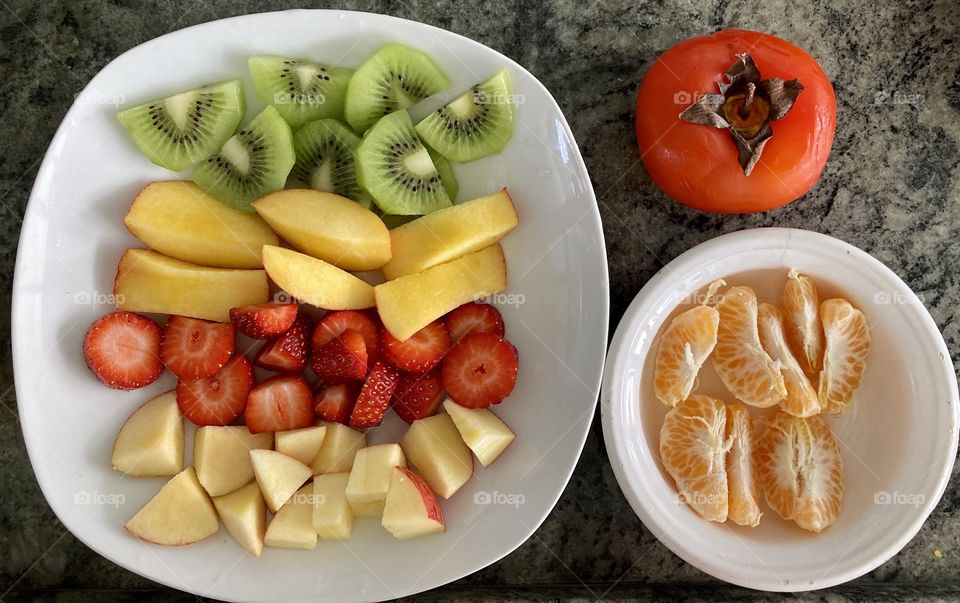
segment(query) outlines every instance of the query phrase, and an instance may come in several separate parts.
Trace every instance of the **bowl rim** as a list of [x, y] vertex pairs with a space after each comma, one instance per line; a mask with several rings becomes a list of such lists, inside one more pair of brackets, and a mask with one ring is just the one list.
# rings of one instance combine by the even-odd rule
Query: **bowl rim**
[[[900, 277], [879, 260], [863, 250], [832, 236], [807, 230], [775, 227], [765, 227], [737, 231], [718, 236], [696, 245], [663, 266], [638, 292], [620, 320], [609, 347], [601, 394], [601, 420], [607, 454], [620, 489], [638, 517], [652, 534], [674, 554], [704, 572], [729, 583], [757, 590], [776, 592], [803, 592], [836, 586], [866, 574], [894, 556], [917, 534], [942, 497], [951, 476], [960, 437], [960, 397], [950, 354], [939, 328], [922, 302]], [[811, 244], [831, 249], [835, 254], [846, 254], [856, 261], [864, 262], [883, 277], [897, 293], [908, 299], [919, 321], [912, 327], [932, 343], [945, 362], [930, 371], [940, 376], [950, 396], [952, 421], [950, 439], [951, 453], [944, 451], [944, 461], [931, 494], [917, 509], [907, 528], [873, 557], [852, 568], [832, 573], [828, 570], [818, 578], [808, 583], [774, 581], [735, 574], [697, 549], [671, 536], [669, 523], [649, 511], [641, 501], [649, 493], [642, 482], [647, 476], [631, 469], [635, 459], [627, 448], [628, 439], [637, 435], [619, 421], [618, 408], [623, 409], [627, 402], [620, 394], [628, 362], [630, 335], [639, 328], [647, 302], [667, 286], [674, 272], [686, 273], [686, 268], [703, 263], [704, 259], [762, 246], [785, 249], [792, 243]], [[701, 522], [692, 512], [690, 518]]]

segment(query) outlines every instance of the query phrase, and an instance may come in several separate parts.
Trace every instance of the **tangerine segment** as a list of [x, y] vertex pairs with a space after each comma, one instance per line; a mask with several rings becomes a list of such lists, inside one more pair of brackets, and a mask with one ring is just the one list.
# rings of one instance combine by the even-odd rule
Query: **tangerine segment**
[[763, 347], [768, 354], [781, 365], [781, 375], [783, 376], [787, 394], [780, 404], [782, 409], [792, 415], [802, 417], [808, 417], [819, 413], [821, 409], [817, 392], [789, 348], [784, 331], [784, 316], [777, 307], [763, 302], [759, 307], [758, 318], [760, 338]]
[[843, 299], [828, 299], [820, 305], [820, 314], [825, 336], [825, 349], [822, 370], [820, 374], [818, 392], [823, 412], [830, 414], [840, 414], [845, 410], [856, 389], [860, 384], [870, 350], [871, 340], [868, 323], [862, 312]]
[[820, 415], [804, 418], [795, 417], [782, 411], [777, 413], [768, 429], [758, 443], [757, 456], [760, 482], [768, 505], [782, 517], [793, 521], [801, 528], [818, 533], [833, 523], [841, 511], [844, 486], [843, 465], [837, 445], [829, 427]]
[[759, 525], [762, 514], [759, 507], [760, 490], [754, 452], [756, 437], [749, 411], [743, 404], [734, 403], [727, 406], [727, 440], [730, 444], [726, 465], [728, 480], [729, 501], [728, 518], [738, 525], [755, 527]]
[[819, 314], [819, 297], [817, 289], [812, 279], [791, 269], [788, 274], [788, 279], [782, 294], [782, 304], [785, 317], [785, 328], [786, 338], [792, 352], [808, 375], [815, 377], [820, 372], [824, 346], [824, 339]]
[[654, 379], [654, 392], [658, 399], [668, 406], [674, 407], [680, 402], [688, 398], [695, 384], [698, 373], [716, 345], [719, 320], [719, 314], [716, 309], [705, 306], [698, 306], [682, 313], [672, 320], [662, 335], [655, 360]]
[[728, 514], [728, 486], [725, 462], [728, 446], [726, 440], [726, 411], [723, 402], [706, 396], [694, 395], [681, 402], [667, 413], [660, 434], [660, 451], [663, 464], [675, 482], [682, 500], [691, 506], [696, 512], [709, 521], [725, 522]]
[[717, 307], [720, 317], [717, 344], [712, 355], [714, 366], [726, 388], [738, 399], [752, 406], [763, 408], [775, 405], [788, 394], [778, 365], [762, 348], [758, 331], [758, 308], [756, 295], [750, 287], [738, 286], [730, 289], [723, 294]]

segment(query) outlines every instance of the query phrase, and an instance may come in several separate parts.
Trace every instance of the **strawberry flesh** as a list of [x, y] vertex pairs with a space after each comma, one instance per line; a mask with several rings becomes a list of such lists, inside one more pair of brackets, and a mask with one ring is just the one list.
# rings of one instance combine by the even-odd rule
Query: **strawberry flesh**
[[363, 335], [357, 331], [346, 330], [316, 351], [311, 359], [311, 368], [325, 384], [336, 384], [362, 380], [367, 373], [368, 359], [367, 349]]
[[309, 341], [312, 328], [312, 320], [305, 314], [300, 314], [289, 329], [274, 339], [264, 344], [256, 355], [254, 361], [254, 365], [273, 371], [287, 373], [300, 373], [306, 367], [309, 356]]
[[493, 305], [483, 303], [473, 302], [462, 305], [448, 313], [443, 320], [447, 328], [452, 342], [456, 342], [466, 335], [477, 333], [493, 333], [503, 338], [505, 329], [501, 314]]
[[231, 424], [244, 412], [248, 396], [254, 383], [254, 377], [252, 367], [245, 357], [238, 355], [228, 362], [216, 375], [194, 380], [181, 380], [178, 384], [176, 390], [177, 403], [181, 411], [190, 421], [199, 426], [219, 426]]
[[401, 374], [392, 398], [392, 405], [397, 415], [407, 423], [430, 416], [436, 413], [443, 399], [443, 391], [438, 369], [421, 375], [409, 373]]
[[349, 422], [350, 427], [364, 429], [379, 425], [382, 421], [399, 379], [399, 374], [391, 367], [378, 361], [371, 370], [364, 383], [357, 401], [352, 411]]
[[153, 382], [162, 374], [164, 366], [160, 357], [161, 331], [158, 325], [149, 318], [130, 312], [114, 312], [95, 321], [86, 333], [83, 346], [84, 360], [97, 379], [109, 387], [126, 390], [140, 388]]
[[180, 380], [193, 380], [215, 375], [231, 357], [234, 351], [235, 329], [231, 323], [220, 323], [182, 316], [171, 316], [164, 328], [160, 351], [164, 363]]
[[371, 365], [379, 359], [378, 340], [378, 321], [365, 312], [349, 310], [330, 311], [321, 318], [313, 334], [312, 343], [314, 350], [319, 350], [346, 330], [357, 331], [363, 336], [366, 346], [368, 361]]
[[447, 392], [456, 403], [467, 408], [485, 408], [499, 403], [511, 393], [516, 383], [518, 367], [518, 355], [516, 350], [510, 343], [493, 333], [479, 333], [465, 336], [458, 343], [454, 345], [444, 359], [441, 371], [442, 383]]
[[450, 337], [445, 326], [440, 321], [434, 321], [402, 342], [398, 340], [385, 329], [381, 329], [380, 338], [380, 348], [384, 357], [391, 365], [404, 372], [423, 373], [434, 367], [443, 357], [451, 345]]
[[257, 385], [250, 391], [244, 413], [246, 425], [251, 433], [258, 433], [305, 428], [314, 425], [313, 396], [308, 384], [301, 376], [282, 375], [272, 377]]
[[254, 339], [269, 339], [277, 336], [285, 332], [292, 327], [298, 315], [298, 305], [294, 303], [264, 303], [237, 307], [230, 310], [230, 318], [232, 323], [240, 333]]
[[327, 421], [347, 424], [358, 395], [358, 388], [352, 384], [338, 384], [322, 388], [316, 395], [314, 410], [319, 418]]

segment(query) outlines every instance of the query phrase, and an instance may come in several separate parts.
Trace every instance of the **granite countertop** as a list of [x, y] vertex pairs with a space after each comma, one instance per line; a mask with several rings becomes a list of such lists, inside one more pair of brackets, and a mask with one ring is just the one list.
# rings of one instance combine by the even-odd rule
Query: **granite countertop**
[[[611, 333], [634, 294], [665, 263], [695, 244], [727, 232], [758, 226], [798, 227], [831, 234], [870, 252], [896, 271], [923, 299], [944, 334], [954, 360], [960, 357], [960, 320], [955, 320], [960, 298], [960, 64], [960, 11], [955, 1], [854, 0], [839, 2], [766, 0], [554, 1], [537, 4], [508, 0], [450, 4], [434, 1], [359, 0], [332, 7], [387, 13], [432, 24], [471, 37], [515, 59], [547, 85], [570, 120], [595, 186], [606, 237], [612, 293]], [[726, 27], [757, 29], [777, 34], [810, 51], [833, 79], [838, 103], [838, 128], [833, 153], [820, 182], [802, 201], [768, 214], [720, 217], [691, 211], [670, 201], [654, 186], [640, 163], [631, 123], [636, 84], [656, 56], [678, 40]], [[225, 3], [116, 0], [112, 2], [2, 0], [0, 10], [0, 202], [6, 218], [0, 227], [0, 276], [3, 282], [3, 329], [9, 333], [10, 290], [20, 223], [37, 167], [56, 128], [77, 93], [109, 60], [139, 43], [183, 27], [233, 15], [305, 6], [283, 0]], [[533, 537], [505, 560], [421, 598], [427, 600], [507, 598], [514, 600], [666, 597], [780, 599], [727, 586], [689, 566], [667, 550], [640, 523], [621, 494], [607, 462], [598, 414], [575, 474], [553, 513]], [[26, 456], [13, 389], [10, 347], [0, 349], [0, 387], [3, 419], [0, 423], [0, 600], [187, 601], [194, 599], [123, 570], [89, 550], [62, 527], [44, 501]], [[797, 597], [803, 599], [960, 599], [960, 479], [955, 475], [942, 501], [918, 535], [897, 556], [863, 578], [839, 588]]]

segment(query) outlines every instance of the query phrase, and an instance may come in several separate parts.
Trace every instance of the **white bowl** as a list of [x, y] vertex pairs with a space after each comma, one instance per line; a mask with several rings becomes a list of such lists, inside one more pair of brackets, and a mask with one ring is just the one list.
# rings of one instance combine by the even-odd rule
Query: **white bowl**
[[[481, 44], [436, 28], [388, 16], [340, 11], [295, 11], [251, 15], [204, 24], [166, 35], [132, 49], [105, 67], [79, 96], [58, 131], [39, 171], [23, 224], [13, 292], [13, 346], [18, 406], [28, 452], [43, 493], [62, 523], [88, 546], [116, 563], [156, 581], [203, 596], [239, 601], [377, 600], [407, 596], [454, 580], [499, 560], [526, 540], [553, 508], [578, 459], [595, 410], [607, 340], [608, 288], [605, 250], [595, 197], [580, 153], [562, 113], [548, 91], [524, 68]], [[515, 134], [501, 155], [457, 166], [461, 201], [509, 186], [522, 222], [504, 241], [510, 284], [505, 294], [494, 298], [503, 313], [508, 336], [521, 352], [517, 389], [496, 411], [518, 434], [510, 448], [489, 469], [480, 467], [468, 485], [443, 504], [448, 533], [406, 542], [395, 541], [375, 520], [358, 520], [353, 538], [342, 543], [322, 541], [315, 551], [267, 550], [260, 560], [244, 553], [224, 530], [199, 544], [170, 548], [144, 543], [124, 532], [122, 526], [165, 480], [125, 478], [108, 466], [112, 442], [123, 420], [139, 404], [175, 385], [169, 374], [145, 391], [117, 392], [100, 385], [85, 367], [80, 350], [84, 333], [93, 320], [109, 311], [114, 273], [122, 250], [139, 243], [123, 229], [122, 218], [137, 191], [150, 180], [175, 177], [144, 158], [115, 119], [116, 104], [129, 105], [201, 83], [242, 76], [246, 83], [248, 118], [260, 109], [247, 74], [247, 56], [269, 53], [310, 57], [355, 67], [387, 42], [406, 43], [428, 52], [453, 79], [448, 91], [415, 107], [420, 116], [499, 70], [509, 68], [519, 103]], [[391, 413], [384, 425], [370, 432], [372, 442], [397, 441], [406, 425]]]
[[[958, 392], [952, 361], [939, 330], [916, 295], [894, 273], [869, 254], [829, 236], [800, 230], [771, 228], [748, 230], [721, 236], [693, 248], [668, 264], [643, 287], [627, 310], [610, 345], [601, 401], [603, 428], [609, 458], [622, 491], [646, 527], [675, 554], [710, 575], [741, 586], [772, 591], [803, 591], [833, 586], [863, 575], [896, 554], [918, 531], [939, 500], [951, 474], [958, 445]], [[660, 328], [712, 281], [722, 276], [728, 283], [753, 285], [760, 299], [778, 301], [790, 267], [815, 278], [823, 299], [840, 293], [863, 310], [871, 326], [872, 348], [862, 384], [846, 414], [829, 420], [844, 460], [846, 483], [843, 510], [835, 523], [818, 535], [804, 532], [765, 506], [760, 527], [748, 528], [707, 522], [677, 500], [673, 483], [659, 461], [659, 431], [667, 408], [654, 397], [650, 379]], [[708, 362], [701, 379], [702, 392], [723, 397]]]

